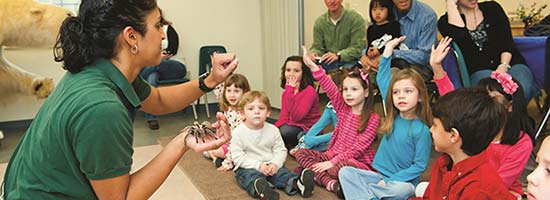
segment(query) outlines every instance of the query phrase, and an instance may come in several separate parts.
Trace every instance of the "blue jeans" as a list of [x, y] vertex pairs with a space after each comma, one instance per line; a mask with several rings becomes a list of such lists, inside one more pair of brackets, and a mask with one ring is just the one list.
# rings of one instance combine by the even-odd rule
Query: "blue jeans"
[[330, 64], [325, 63], [321, 63], [321, 65], [324, 70], [328, 72], [329, 71], [340, 68], [340, 67], [350, 69], [357, 64], [358, 64], [358, 59], [355, 59], [348, 62], [335, 61]]
[[[533, 85], [533, 76], [531, 71], [526, 65], [522, 64], [514, 64], [507, 73], [509, 74], [520, 83], [524, 91], [525, 95], [525, 99], [528, 104], [532, 96], [534, 90]], [[494, 70], [480, 70], [473, 73], [470, 77], [472, 85], [478, 85], [481, 79], [490, 77], [490, 75]]]
[[[156, 66], [145, 67], [140, 71], [140, 75], [147, 80], [147, 81], [151, 86], [156, 87], [159, 85], [159, 81], [162, 80], [178, 79], [186, 77], [186, 66], [178, 61], [162, 59], [160, 64]], [[157, 120], [157, 116], [145, 113], [145, 117], [148, 121], [151, 120]]]
[[254, 181], [259, 178], [262, 178], [267, 180], [273, 188], [283, 189], [289, 195], [293, 195], [299, 193], [294, 187], [294, 183], [298, 178], [297, 174], [289, 171], [288, 169], [283, 166], [273, 176], [269, 177], [264, 175], [256, 169], [248, 169], [240, 168], [236, 170], [236, 179], [239, 185], [249, 193], [252, 197], [258, 197], [254, 188]]
[[408, 182], [388, 181], [384, 187], [377, 184], [386, 177], [376, 172], [369, 171], [350, 167], [343, 167], [339, 172], [339, 178], [342, 189], [347, 200], [356, 200], [363, 199], [367, 200], [378, 199], [400, 199], [398, 200], [406, 199], [414, 195], [415, 189], [414, 185]]

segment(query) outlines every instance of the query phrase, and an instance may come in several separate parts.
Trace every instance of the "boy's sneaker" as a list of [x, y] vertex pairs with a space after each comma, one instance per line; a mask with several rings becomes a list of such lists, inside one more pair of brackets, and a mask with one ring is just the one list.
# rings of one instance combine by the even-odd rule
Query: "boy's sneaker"
[[258, 195], [260, 200], [279, 200], [279, 193], [275, 191], [272, 189], [267, 181], [267, 180], [261, 178], [257, 178], [254, 182], [253, 186], [255, 191]]
[[314, 177], [314, 173], [312, 170], [308, 169], [304, 169], [300, 174], [300, 175], [296, 184], [301, 196], [306, 198], [312, 196], [312, 193], [315, 186]]

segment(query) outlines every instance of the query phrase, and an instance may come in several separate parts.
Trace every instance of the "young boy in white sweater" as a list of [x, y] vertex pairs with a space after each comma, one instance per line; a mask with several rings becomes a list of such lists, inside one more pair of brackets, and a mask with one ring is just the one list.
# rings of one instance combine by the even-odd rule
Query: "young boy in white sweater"
[[302, 197], [310, 197], [315, 185], [312, 170], [303, 170], [299, 176], [295, 173], [291, 172], [283, 166], [287, 155], [287, 149], [286, 149], [278, 128], [273, 125], [266, 122], [266, 118], [270, 115], [271, 107], [268, 97], [263, 92], [255, 91], [251, 91], [244, 94], [238, 104], [239, 109], [244, 113], [245, 121], [234, 129], [229, 149], [233, 157], [234, 164], [236, 165], [236, 179], [240, 186], [248, 192], [251, 196], [259, 198], [272, 200], [279, 199], [279, 193], [272, 188], [284, 189], [287, 194], [293, 195], [299, 192]]

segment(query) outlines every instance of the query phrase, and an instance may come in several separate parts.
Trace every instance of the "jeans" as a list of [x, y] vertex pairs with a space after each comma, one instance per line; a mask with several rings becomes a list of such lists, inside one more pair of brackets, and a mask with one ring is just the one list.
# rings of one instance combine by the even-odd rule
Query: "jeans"
[[[516, 64], [512, 65], [508, 73], [509, 74], [520, 83], [524, 91], [525, 95], [525, 99], [527, 103], [529, 102], [532, 97], [534, 91], [533, 84], [533, 75], [530, 70], [526, 65], [522, 64]], [[473, 73], [470, 77], [472, 85], [478, 85], [481, 79], [488, 78], [494, 70], [480, 70]]]
[[297, 136], [303, 129], [299, 127], [286, 124], [284, 124], [279, 127], [279, 128], [281, 135], [285, 144], [285, 146], [287, 149], [291, 149], [297, 145], [298, 144], [298, 140]]
[[347, 200], [356, 200], [363, 199], [367, 200], [376, 199], [396, 199], [400, 200], [405, 199], [414, 195], [415, 189], [414, 185], [408, 182], [392, 181], [386, 182], [384, 187], [377, 184], [386, 177], [376, 172], [349, 167], [343, 167], [339, 172], [339, 178], [342, 189]]
[[354, 66], [358, 64], [358, 59], [354, 59], [348, 62], [335, 61], [330, 64], [325, 63], [321, 63], [322, 68], [327, 72], [333, 70], [340, 68], [340, 67], [350, 69]]
[[248, 169], [240, 168], [236, 170], [236, 179], [239, 185], [249, 193], [252, 197], [258, 197], [254, 188], [254, 181], [259, 178], [262, 178], [267, 180], [273, 188], [283, 189], [289, 195], [293, 195], [299, 193], [294, 187], [294, 183], [298, 178], [298, 174], [291, 172], [283, 166], [272, 176], [268, 177], [264, 175], [256, 169]]
[[[161, 80], [180, 79], [186, 77], [186, 66], [178, 61], [162, 59], [160, 64], [156, 66], [146, 67], [141, 70], [140, 75], [147, 80], [147, 81], [151, 86], [156, 87], [159, 85], [159, 81]], [[151, 120], [157, 120], [157, 116], [145, 113], [145, 117], [148, 121]]]

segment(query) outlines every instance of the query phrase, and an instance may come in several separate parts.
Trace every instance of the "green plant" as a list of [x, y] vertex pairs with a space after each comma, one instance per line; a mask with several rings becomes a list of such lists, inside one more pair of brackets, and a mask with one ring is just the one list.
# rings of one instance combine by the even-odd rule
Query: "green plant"
[[523, 5], [521, 3], [519, 7], [515, 12], [519, 19], [523, 22], [526, 27], [533, 25], [533, 23], [540, 21], [543, 16], [542, 11], [547, 8], [547, 4], [543, 4], [542, 6], [538, 6], [536, 1], [530, 7], [526, 7]]

